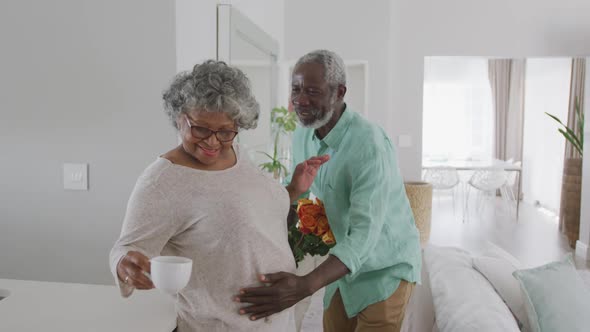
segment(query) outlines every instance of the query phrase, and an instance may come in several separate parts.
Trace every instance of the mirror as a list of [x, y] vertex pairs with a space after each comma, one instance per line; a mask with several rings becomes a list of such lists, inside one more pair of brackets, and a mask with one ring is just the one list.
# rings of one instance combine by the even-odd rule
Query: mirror
[[260, 105], [260, 114], [257, 129], [241, 131], [238, 137], [238, 141], [248, 154], [255, 164], [261, 163], [266, 157], [257, 151], [267, 151], [271, 143], [271, 127], [270, 118], [271, 110], [278, 105], [277, 91], [278, 77], [278, 57], [279, 45], [271, 36], [257, 26], [248, 18], [230, 5], [226, 4], [219, 4], [217, 10], [218, 27], [217, 42], [217, 58], [241, 69], [249, 78], [255, 96]]

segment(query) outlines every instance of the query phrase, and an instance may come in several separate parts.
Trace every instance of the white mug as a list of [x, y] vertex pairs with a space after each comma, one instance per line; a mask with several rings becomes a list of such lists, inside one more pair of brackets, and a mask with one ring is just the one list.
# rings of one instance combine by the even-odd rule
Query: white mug
[[175, 294], [187, 286], [192, 272], [192, 260], [188, 258], [176, 256], [159, 256], [151, 259], [151, 279], [156, 288], [168, 294]]

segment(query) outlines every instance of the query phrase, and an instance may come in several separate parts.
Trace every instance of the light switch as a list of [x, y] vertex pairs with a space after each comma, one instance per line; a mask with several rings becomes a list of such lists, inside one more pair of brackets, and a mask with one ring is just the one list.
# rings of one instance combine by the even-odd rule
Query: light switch
[[412, 138], [411, 136], [406, 134], [403, 134], [398, 136], [398, 146], [403, 148], [412, 146]]
[[88, 190], [88, 164], [85, 163], [81, 164], [68, 163], [64, 163], [63, 168], [63, 175], [64, 189], [69, 190]]

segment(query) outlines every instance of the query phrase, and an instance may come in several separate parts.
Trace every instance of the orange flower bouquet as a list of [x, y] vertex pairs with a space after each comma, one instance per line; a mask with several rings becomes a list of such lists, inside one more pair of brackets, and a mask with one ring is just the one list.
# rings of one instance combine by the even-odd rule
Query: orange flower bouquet
[[316, 198], [315, 202], [309, 199], [301, 199], [298, 201], [297, 210], [298, 221], [289, 227], [289, 241], [296, 263], [300, 262], [306, 254], [323, 256], [328, 254], [330, 248], [335, 245], [335, 238], [330, 228], [323, 203], [320, 199]]

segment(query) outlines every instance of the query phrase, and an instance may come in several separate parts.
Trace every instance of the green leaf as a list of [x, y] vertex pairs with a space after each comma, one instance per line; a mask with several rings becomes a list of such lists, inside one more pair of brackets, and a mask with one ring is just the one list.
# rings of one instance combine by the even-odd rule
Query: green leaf
[[561, 129], [557, 130], [562, 133], [568, 141], [570, 141], [572, 145], [574, 145], [578, 151], [581, 151], [581, 147], [583, 146], [583, 143], [581, 143], [579, 138], [576, 135], [574, 131], [565, 125], [555, 116], [546, 112], [545, 113], [557, 122], [564, 128], [568, 135]]
[[257, 152], [265, 155], [273, 162], [274, 162], [278, 159], [274, 158], [267, 153], [262, 151], [257, 151]]
[[294, 131], [296, 128], [296, 127], [295, 123], [291, 122], [287, 122], [286, 124], [285, 122], [285, 131], [290, 132], [290, 131]]
[[572, 146], [581, 154], [582, 154], [582, 150], [580, 146], [577, 142], [577, 138], [573, 137], [567, 132], [566, 132], [561, 128], [557, 130], [572, 144]]
[[265, 169], [270, 172], [274, 171], [273, 170], [273, 168], [272, 163], [262, 163], [264, 164], [260, 164], [261, 169]]
[[260, 164], [265, 169], [280, 176], [283, 174], [288, 175], [288, 168], [280, 162], [283, 158], [278, 157], [280, 151], [279, 147], [281, 135], [286, 134], [295, 130], [297, 125], [297, 120], [295, 112], [289, 112], [287, 108], [283, 107], [276, 107], [271, 110], [271, 123], [273, 131], [273, 138], [272, 157], [269, 153], [259, 152], [264, 154], [273, 162], [271, 163]]
[[555, 116], [547, 112], [544, 113], [556, 121], [561, 125], [567, 128], [567, 126], [562, 123], [561, 120], [560, 120]]
[[320, 256], [324, 256], [324, 255], [328, 254], [329, 250], [330, 249], [326, 246], [323, 246], [318, 249], [318, 253]]
[[[583, 152], [584, 136], [584, 113], [582, 113], [579, 101], [580, 100], [576, 97], [574, 101], [574, 106], [577, 118], [578, 132], [580, 138], [579, 139], [580, 148]], [[579, 155], [582, 155], [581, 151]]]
[[564, 134], [562, 129], [559, 129], [564, 135], [568, 141], [570, 141], [572, 145], [576, 145], [581, 148], [582, 144], [577, 136], [573, 130], [567, 127], [566, 127], [564, 128], [568, 135], [566, 135]]
[[571, 139], [567, 139], [572, 143], [570, 144], [574, 144], [575, 141], [575, 143], [580, 149], [582, 145], [583, 144], [575, 133], [574, 131], [569, 128], [565, 128], [567, 133], [570, 138]]

